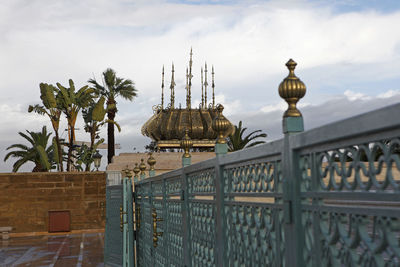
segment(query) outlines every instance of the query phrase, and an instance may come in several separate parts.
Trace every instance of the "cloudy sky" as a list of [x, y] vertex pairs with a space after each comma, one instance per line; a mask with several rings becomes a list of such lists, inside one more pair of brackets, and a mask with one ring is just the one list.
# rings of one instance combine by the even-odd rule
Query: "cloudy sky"
[[[17, 133], [26, 129], [37, 131], [44, 125], [51, 129], [46, 117], [27, 113], [28, 104], [40, 103], [39, 82], [66, 84], [71, 77], [78, 87], [84, 86], [90, 77], [100, 79], [102, 71], [109, 67], [114, 69], [118, 76], [134, 80], [139, 96], [132, 102], [118, 100], [119, 112], [116, 119], [122, 126], [122, 132], [116, 134], [116, 140], [122, 147], [118, 152], [144, 151], [144, 147], [151, 140], [141, 135], [141, 126], [152, 114], [152, 106], [160, 103], [161, 70], [164, 63], [166, 70], [166, 85], [170, 82], [171, 62], [175, 63], [177, 84], [176, 103], [184, 105], [185, 93], [184, 89], [185, 73], [190, 47], [193, 47], [193, 99], [196, 104], [200, 98], [200, 68], [206, 62], [215, 66], [216, 100], [226, 106], [225, 114], [235, 124], [241, 119], [250, 130], [261, 129], [267, 133], [269, 141], [281, 138], [281, 118], [286, 105], [279, 97], [277, 90], [279, 84], [287, 74], [285, 63], [292, 57], [298, 64], [295, 72], [307, 86], [307, 93], [299, 105], [304, 117], [306, 130], [324, 124], [395, 103], [400, 102], [400, 0], [335, 0], [330, 1], [316, 0], [282, 1], [186, 0], [1, 0], [0, 5], [0, 109], [2, 116], [0, 123], [0, 172], [10, 172], [13, 161], [3, 162], [7, 146], [24, 141]], [[82, 130], [78, 130], [78, 140], [88, 140], [89, 136]], [[21, 170], [30, 171], [32, 166], [28, 165]], [[66, 120], [60, 128], [66, 129]], [[83, 129], [79, 120], [76, 126]], [[169, 99], [169, 92], [164, 96]]]

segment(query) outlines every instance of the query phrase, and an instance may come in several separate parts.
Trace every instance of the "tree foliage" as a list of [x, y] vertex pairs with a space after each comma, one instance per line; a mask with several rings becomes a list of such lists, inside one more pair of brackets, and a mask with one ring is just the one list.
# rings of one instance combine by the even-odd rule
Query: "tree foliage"
[[108, 121], [108, 129], [107, 133], [108, 137], [108, 163], [111, 163], [112, 158], [115, 154], [115, 139], [114, 130], [115, 120], [115, 116], [117, 112], [117, 106], [116, 98], [120, 96], [124, 99], [131, 101], [137, 96], [137, 92], [133, 80], [120, 78], [116, 76], [116, 73], [113, 69], [109, 68], [104, 71], [102, 76], [103, 80], [103, 85], [99, 84], [95, 79], [91, 79], [87, 82], [91, 85], [91, 88], [95, 89], [97, 93], [105, 97], [107, 106], [106, 108]]
[[262, 130], [256, 130], [247, 135], [244, 136], [244, 132], [248, 129], [246, 128], [242, 128], [242, 122], [241, 120], [237, 126], [235, 124], [235, 130], [233, 134], [228, 137], [228, 147], [229, 151], [235, 151], [261, 144], [266, 142], [263, 140], [258, 140], [261, 138], [266, 138], [267, 134], [266, 133], [262, 133]]
[[54, 148], [55, 146], [54, 154], [56, 155], [55, 159], [54, 159], [57, 165], [57, 169], [60, 171], [63, 171], [63, 158], [62, 160], [63, 153], [61, 147], [61, 141], [59, 135], [59, 127], [61, 114], [61, 110], [60, 110], [56, 100], [56, 94], [58, 89], [52, 85], [44, 83], [39, 84], [41, 94], [40, 97], [42, 101], [42, 105], [37, 104], [35, 105], [30, 105], [28, 108], [28, 112], [33, 112], [37, 113], [41, 115], [47, 115], [51, 122], [54, 131], [55, 137], [54, 136], [55, 143]]
[[35, 132], [26, 130], [27, 134], [21, 132], [17, 133], [26, 140], [30, 145], [30, 146], [23, 144], [14, 144], [9, 147], [5, 150], [16, 149], [6, 154], [4, 161], [7, 161], [10, 157], [19, 159], [13, 164], [13, 172], [17, 172], [20, 167], [24, 164], [28, 162], [32, 162], [36, 165], [33, 170], [35, 172], [44, 172], [48, 171], [53, 168], [54, 164], [53, 157], [53, 152], [54, 148], [52, 144], [48, 144], [51, 133], [48, 134], [45, 126], [44, 125], [41, 132]]
[[67, 171], [71, 171], [71, 167], [73, 163], [72, 159], [74, 147], [75, 135], [75, 124], [80, 110], [90, 105], [93, 101], [95, 94], [95, 90], [87, 86], [83, 86], [83, 87], [76, 91], [74, 83], [71, 78], [69, 81], [69, 87], [65, 87], [58, 83], [57, 84], [59, 91], [57, 95], [57, 99], [58, 107], [66, 117], [68, 124], [68, 131], [69, 139], [68, 146], [67, 167]]

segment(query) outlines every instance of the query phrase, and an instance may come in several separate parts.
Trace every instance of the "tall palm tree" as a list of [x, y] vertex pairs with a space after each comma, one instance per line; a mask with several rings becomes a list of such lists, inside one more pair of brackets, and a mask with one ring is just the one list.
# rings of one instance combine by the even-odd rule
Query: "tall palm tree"
[[[86, 164], [85, 171], [90, 171], [90, 166], [93, 161], [93, 157], [92, 157], [96, 150], [98, 146], [104, 142], [104, 139], [99, 137], [99, 133], [100, 129], [104, 124], [108, 123], [112, 123], [116, 125], [118, 131], [121, 131], [119, 123], [105, 119], [106, 110], [104, 107], [105, 99], [102, 95], [97, 102], [93, 102], [86, 108], [82, 110], [82, 114], [85, 123], [84, 130], [90, 134], [90, 146], [86, 148], [81, 147], [81, 152], [84, 152], [85, 155], [79, 155], [85, 160], [81, 161]], [[97, 142], [96, 143], [96, 139], [99, 139]]]
[[33, 172], [42, 172], [50, 170], [52, 167], [51, 155], [54, 149], [52, 145], [48, 146], [48, 141], [51, 133], [47, 134], [46, 126], [44, 126], [41, 132], [33, 132], [26, 130], [28, 135], [21, 132], [18, 134], [29, 142], [31, 146], [28, 146], [24, 144], [14, 144], [8, 147], [7, 150], [15, 148], [19, 150], [10, 151], [5, 157], [3, 161], [7, 161], [11, 157], [15, 158], [19, 158], [13, 165], [13, 172], [17, 172], [19, 168], [23, 165], [28, 162], [33, 162], [35, 165]]
[[[100, 94], [106, 98], [107, 112], [107, 117], [109, 121], [114, 121], [117, 112], [116, 99], [119, 95], [120, 96], [125, 99], [132, 101], [135, 96], [137, 96], [137, 91], [132, 80], [117, 77], [115, 71], [109, 67], [107, 70], [103, 72], [103, 85], [100, 85], [95, 79], [91, 79], [87, 82], [92, 85], [92, 88], [96, 89]], [[112, 158], [115, 154], [115, 144], [114, 127], [114, 123], [108, 122], [108, 163], [111, 163]]]
[[263, 131], [259, 130], [254, 131], [247, 135], [243, 137], [244, 133], [247, 129], [248, 128], [242, 128], [242, 121], [240, 121], [237, 127], [235, 124], [235, 130], [233, 134], [228, 137], [228, 147], [229, 151], [235, 151], [261, 144], [266, 142], [264, 140], [260, 140], [256, 141], [256, 139], [268, 137], [266, 133], [260, 133]]
[[92, 101], [93, 103], [94, 94], [95, 90], [86, 86], [84, 86], [77, 91], [75, 91], [75, 87], [71, 78], [69, 81], [69, 88], [67, 88], [58, 83], [57, 84], [59, 91], [56, 98], [60, 109], [65, 115], [67, 119], [68, 125], [69, 145], [67, 160], [67, 171], [71, 171], [72, 161], [72, 153], [74, 148], [75, 136], [75, 125], [78, 114], [81, 109], [89, 106]]
[[56, 96], [57, 88], [51, 85], [45, 83], [41, 83], [39, 87], [41, 92], [42, 105], [37, 104], [33, 106], [31, 104], [28, 108], [28, 112], [33, 112], [37, 113], [41, 115], [47, 115], [50, 119], [55, 135], [54, 141], [57, 149], [54, 150], [56, 163], [57, 163], [57, 167], [59, 171], [63, 171], [63, 165], [62, 158], [63, 154], [60, 141], [59, 134], [59, 127], [61, 114], [61, 110], [57, 107]]

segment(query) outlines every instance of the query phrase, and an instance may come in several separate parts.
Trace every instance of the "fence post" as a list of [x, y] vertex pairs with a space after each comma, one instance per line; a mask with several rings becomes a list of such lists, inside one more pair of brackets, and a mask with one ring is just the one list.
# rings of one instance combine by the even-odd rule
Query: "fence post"
[[224, 208], [224, 181], [223, 166], [220, 165], [220, 157], [227, 154], [228, 148], [226, 137], [229, 130], [229, 121], [223, 116], [222, 112], [224, 108], [220, 103], [217, 107], [217, 112], [218, 114], [215, 118], [212, 123], [212, 128], [217, 134], [217, 138], [215, 146], [216, 159], [215, 160], [215, 186], [216, 194], [215, 198], [216, 204], [216, 246], [215, 251], [216, 259], [216, 266], [220, 266], [222, 267], [226, 266], [226, 260], [225, 249], [226, 241], [225, 234], [226, 224]]
[[187, 175], [185, 169], [186, 168], [181, 168], [182, 194], [181, 192], [182, 210], [182, 220], [183, 240], [183, 244], [184, 262], [184, 266], [187, 267], [191, 266], [191, 242], [190, 238], [189, 211], [189, 188], [187, 180]]
[[283, 191], [284, 212], [285, 260], [286, 266], [301, 267], [305, 266], [303, 257], [302, 248], [304, 245], [304, 237], [301, 214], [300, 178], [299, 167], [299, 155], [291, 147], [290, 140], [290, 136], [303, 131], [304, 127], [302, 115], [296, 107], [296, 103], [305, 95], [306, 88], [303, 82], [295, 76], [294, 71], [297, 64], [291, 58], [286, 64], [289, 70], [289, 75], [283, 80], [279, 86], [279, 95], [288, 103], [288, 107], [283, 116], [283, 121], [284, 145], [282, 159], [282, 172], [284, 184]]

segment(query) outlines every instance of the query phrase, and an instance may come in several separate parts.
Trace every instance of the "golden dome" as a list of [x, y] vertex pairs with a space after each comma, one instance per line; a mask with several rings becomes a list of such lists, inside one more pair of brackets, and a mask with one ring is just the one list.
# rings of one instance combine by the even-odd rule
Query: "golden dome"
[[[212, 68], [212, 99], [211, 103], [207, 104], [207, 65], [205, 65], [205, 69], [201, 71], [201, 80], [202, 96], [201, 103], [197, 109], [191, 107], [192, 66], [192, 53], [191, 51], [189, 65], [186, 76], [186, 108], [175, 108], [175, 96], [174, 65], [172, 65], [172, 73], [170, 89], [171, 89], [171, 97], [170, 104], [164, 108], [164, 67], [162, 75], [162, 89], [161, 104], [154, 108], [154, 114], [142, 127], [142, 134], [149, 137], [156, 142], [159, 148], [180, 148], [180, 142], [185, 135], [185, 129], [188, 129], [188, 135], [193, 143], [193, 147], [214, 147], [217, 136], [217, 132], [212, 128], [213, 120], [218, 116], [218, 111], [215, 105], [214, 82], [214, 68]], [[224, 117], [226, 121], [226, 132], [227, 136], [233, 133], [235, 129], [231, 122]], [[203, 73], [205, 79], [203, 83]]]
[[294, 60], [290, 59], [286, 64], [286, 65], [289, 70], [289, 75], [283, 80], [279, 86], [279, 95], [289, 104], [288, 109], [284, 112], [284, 117], [298, 117], [302, 116], [300, 112], [296, 106], [297, 102], [305, 95], [306, 91], [306, 87], [304, 83], [294, 74], [294, 70], [297, 64]]

